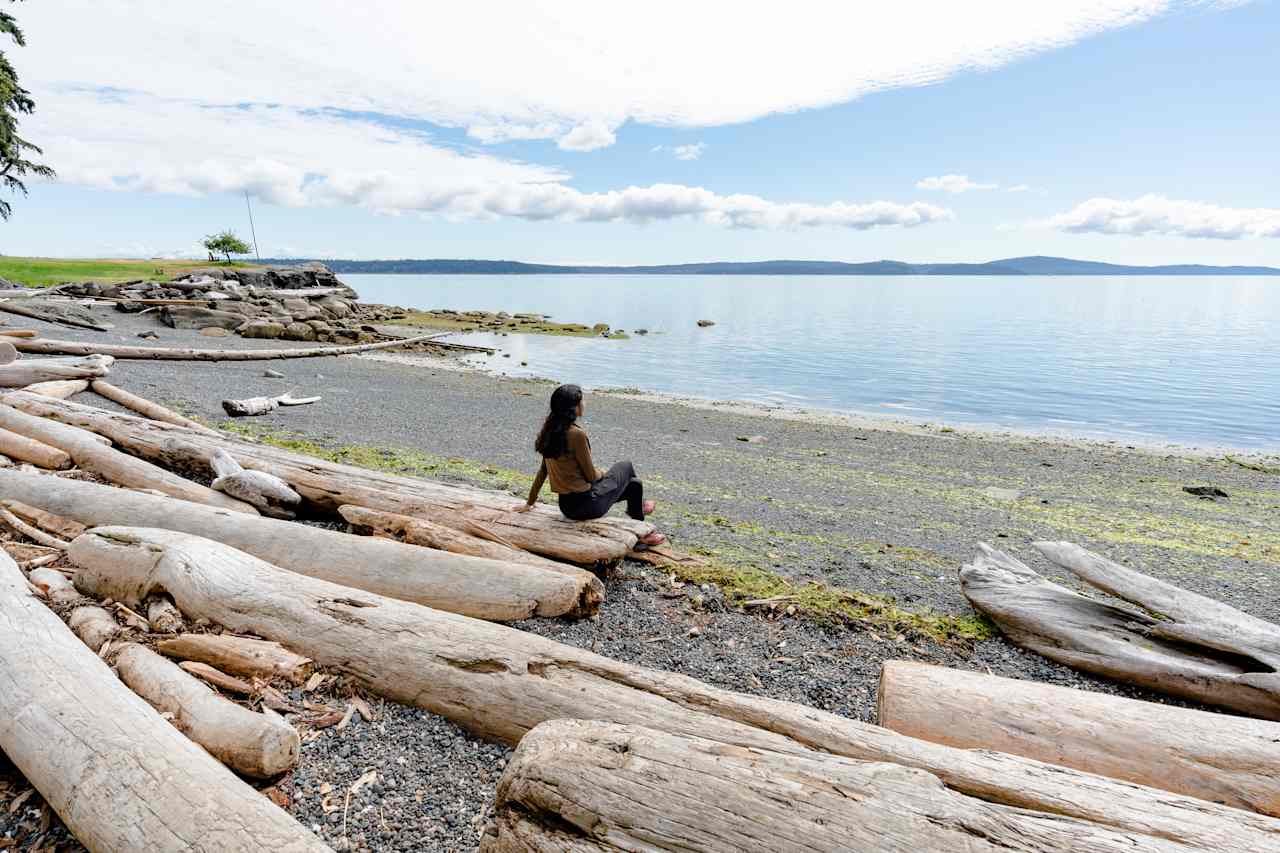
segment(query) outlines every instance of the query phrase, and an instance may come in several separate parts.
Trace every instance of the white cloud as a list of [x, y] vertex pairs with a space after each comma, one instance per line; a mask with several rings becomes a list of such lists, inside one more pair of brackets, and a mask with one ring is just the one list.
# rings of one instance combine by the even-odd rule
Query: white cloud
[[686, 161], [696, 160], [700, 158], [706, 147], [705, 143], [697, 143], [675, 146], [673, 150], [674, 157], [679, 160]]
[[591, 119], [575, 127], [559, 139], [558, 147], [564, 150], [577, 151], [589, 151], [610, 146], [617, 140], [614, 130], [603, 121]]
[[1129, 235], [1157, 234], [1195, 238], [1228, 239], [1280, 237], [1280, 208], [1230, 208], [1207, 203], [1170, 199], [1160, 195], [1148, 194], [1133, 200], [1098, 198], [1089, 199], [1067, 212], [1052, 217], [1044, 224], [1065, 232]]
[[979, 183], [971, 181], [967, 175], [948, 174], [946, 175], [924, 178], [916, 183], [916, 188], [926, 190], [939, 190], [954, 194], [975, 190], [988, 190], [997, 189], [999, 185], [994, 183]]
[[1007, 192], [1025, 192], [1030, 190], [1032, 188], [1026, 184], [1019, 184], [1007, 188]]

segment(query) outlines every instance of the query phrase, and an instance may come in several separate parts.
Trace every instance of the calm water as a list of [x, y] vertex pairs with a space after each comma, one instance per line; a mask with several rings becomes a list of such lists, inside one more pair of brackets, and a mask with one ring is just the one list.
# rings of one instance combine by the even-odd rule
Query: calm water
[[[652, 334], [623, 341], [472, 334], [459, 339], [495, 345], [512, 356], [482, 360], [492, 369], [514, 375], [534, 375], [596, 387], [632, 387], [681, 395], [946, 422], [1131, 440], [1280, 450], [1280, 279], [1216, 277], [1129, 278], [572, 276], [343, 276], [366, 300], [415, 307], [545, 313], [562, 322], [605, 323], [624, 329], [648, 328]], [[715, 320], [715, 327], [697, 328], [698, 319]]]

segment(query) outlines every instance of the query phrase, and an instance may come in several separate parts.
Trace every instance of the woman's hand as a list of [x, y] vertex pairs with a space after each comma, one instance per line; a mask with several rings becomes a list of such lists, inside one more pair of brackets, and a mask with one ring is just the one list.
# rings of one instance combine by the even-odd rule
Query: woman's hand
[[525, 503], [516, 506], [512, 508], [511, 512], [521, 513], [528, 512], [533, 508], [533, 504]]

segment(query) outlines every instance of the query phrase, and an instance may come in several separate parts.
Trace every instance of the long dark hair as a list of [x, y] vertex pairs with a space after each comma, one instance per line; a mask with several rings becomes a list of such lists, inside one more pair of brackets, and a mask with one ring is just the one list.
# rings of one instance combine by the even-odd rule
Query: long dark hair
[[567, 431], [577, 420], [577, 408], [583, 398], [582, 389], [576, 385], [568, 384], [557, 387], [550, 398], [550, 410], [535, 441], [535, 450], [545, 458], [560, 458], [568, 453]]

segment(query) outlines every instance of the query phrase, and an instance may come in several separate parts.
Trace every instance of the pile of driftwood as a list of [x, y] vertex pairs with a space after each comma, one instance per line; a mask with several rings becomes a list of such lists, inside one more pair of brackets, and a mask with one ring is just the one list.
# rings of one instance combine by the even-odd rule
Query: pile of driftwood
[[[1268, 769], [1280, 739], [1273, 724], [1228, 721], [1200, 712], [1076, 701], [1093, 718], [1063, 739], [1093, 740], [1092, 748], [1051, 750], [1058, 722], [1044, 713], [1067, 701], [956, 672], [886, 668], [879, 727], [791, 703], [723, 690], [687, 677], [628, 664], [499, 624], [524, 617], [590, 616], [603, 600], [603, 586], [584, 566], [617, 561], [650, 527], [621, 517], [573, 524], [547, 508], [512, 514], [510, 495], [353, 468], [220, 434], [113, 386], [91, 386], [140, 415], [126, 415], [27, 389], [0, 396], [0, 429], [48, 449], [43, 461], [0, 468], [0, 520], [51, 553], [0, 558], [0, 746], [90, 850], [325, 850], [321, 841], [235, 775], [268, 780], [297, 762], [298, 732], [265, 699], [322, 671], [340, 674], [361, 690], [447, 717], [478, 735], [520, 746], [502, 778], [483, 850], [833, 850], [907, 851], [1268, 851], [1280, 848], [1275, 774]], [[262, 712], [223, 700], [206, 683], [262, 697]], [[298, 523], [289, 517], [345, 519], [351, 533]], [[1123, 752], [1140, 769], [1124, 773], [1105, 754]], [[1143, 728], [1162, 729], [1145, 746]]]

